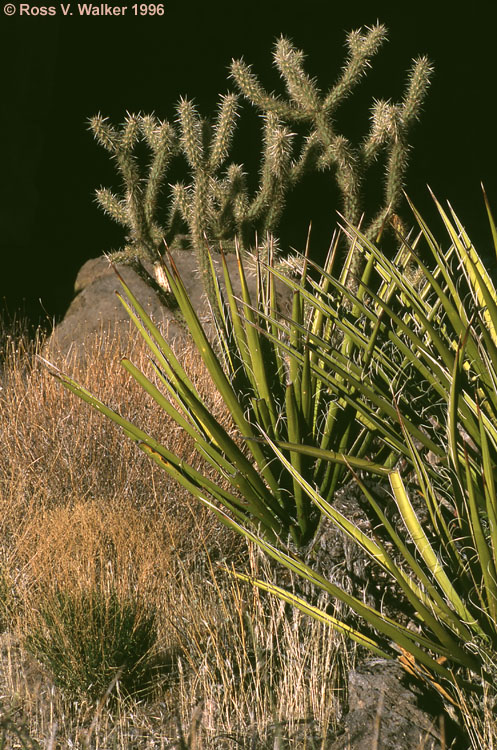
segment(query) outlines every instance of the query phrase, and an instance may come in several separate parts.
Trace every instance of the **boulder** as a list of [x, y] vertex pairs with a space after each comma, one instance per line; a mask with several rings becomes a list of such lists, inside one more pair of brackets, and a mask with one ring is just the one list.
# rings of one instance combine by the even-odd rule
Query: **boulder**
[[[88, 261], [81, 268], [77, 276], [74, 288], [76, 295], [61, 322], [57, 324], [47, 342], [44, 356], [67, 355], [74, 352], [78, 358], [84, 355], [85, 350], [97, 335], [118, 333], [125, 336], [134, 327], [125, 309], [116, 295], [122, 288], [118, 278], [106, 257], [102, 256]], [[185, 330], [174, 311], [163, 306], [152, 289], [129, 266], [117, 265], [118, 271], [146, 311], [167, 334], [169, 341], [185, 335]], [[172, 254], [195, 311], [204, 324], [211, 322], [212, 317], [199, 276], [195, 253], [187, 250], [176, 250]], [[235, 293], [241, 294], [236, 257], [231, 254], [226, 257]], [[288, 311], [291, 300], [291, 291], [282, 284], [277, 284], [277, 294], [280, 306]], [[246, 277], [253, 300], [256, 293], [256, 275], [252, 273]], [[219, 270], [218, 278], [222, 280], [220, 256], [213, 253], [214, 264]], [[146, 268], [152, 273], [151, 265]]]

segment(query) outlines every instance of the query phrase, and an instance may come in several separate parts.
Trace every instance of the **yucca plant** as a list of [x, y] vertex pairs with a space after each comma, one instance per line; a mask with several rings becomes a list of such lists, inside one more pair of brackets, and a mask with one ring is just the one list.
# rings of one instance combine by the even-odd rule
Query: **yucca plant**
[[[257, 300], [251, 301], [242, 260], [238, 254], [241, 298], [236, 298], [224, 258], [221, 253], [224, 290], [210, 262], [217, 303], [217, 342], [212, 343], [193, 309], [172, 257], [163, 270], [197, 348], [232, 419], [232, 425], [226, 427], [212, 415], [168, 343], [121, 278], [124, 294], [120, 299], [144, 337], [152, 353], [155, 382], [125, 358], [122, 364], [165, 412], [194, 439], [195, 447], [214, 469], [216, 478], [202, 474], [191, 465], [173, 455], [167, 448], [106, 406], [100, 400], [52, 366], [52, 371], [65, 386], [120, 425], [131, 438], [164, 469], [201, 500], [208, 499], [221, 505], [243, 524], [252, 524], [271, 542], [291, 540], [298, 548], [313, 539], [321, 513], [285, 466], [275, 461], [271, 447], [259, 441], [261, 430], [275, 441], [318, 445], [324, 456], [348, 448], [355, 450], [354, 466], [359, 469], [365, 465], [362, 457], [369, 443], [368, 429], [360, 425], [352, 430], [350, 415], [339, 408], [330, 390], [322, 385], [312, 372], [316, 356], [309, 345], [305, 327], [303, 296], [295, 293], [287, 330], [282, 333], [294, 349], [302, 352], [301, 361], [295, 357], [288, 361], [280, 347], [275, 281], [273, 276], [259, 268]], [[329, 464], [289, 450], [286, 455], [299, 471], [312, 477], [322, 495], [329, 501], [349, 470], [344, 462], [336, 469], [329, 470]], [[312, 316], [314, 329], [326, 339], [333, 332], [318, 308]]]
[[[364, 622], [364, 626], [341, 622], [302, 598], [266, 580], [253, 583], [340, 630], [383, 657], [400, 658], [405, 666], [457, 703], [459, 691], [481, 691], [495, 680], [497, 655], [497, 497], [493, 475], [497, 454], [497, 296], [493, 281], [455, 214], [436, 203], [451, 241], [447, 250], [438, 245], [419, 213], [412, 207], [420, 232], [415, 239], [400, 237], [398, 255], [391, 261], [359, 230], [346, 222], [343, 228], [351, 241], [348, 259], [339, 275], [334, 273], [334, 252], [323, 269], [304, 259], [302, 278], [295, 282], [269, 265], [259, 264], [259, 298], [250, 300], [240, 259], [241, 298], [237, 301], [224, 263], [224, 293], [213, 270], [220, 318], [217, 348], [211, 344], [194, 313], [173, 262], [164, 270], [196, 344], [233, 419], [232, 430], [214, 420], [164, 338], [125, 285], [123, 302], [152, 350], [157, 385], [124, 359], [126, 369], [195, 441], [198, 450], [216, 470], [218, 481], [203, 475], [57, 370], [53, 373], [71, 390], [119, 424], [154, 460], [215, 512], [222, 521], [255, 542], [270, 556], [333, 597], [345, 602]], [[359, 544], [397, 591], [399, 613], [377, 609], [319, 574], [299, 548], [311, 540], [323, 514]], [[333, 508], [334, 492], [350, 476], [358, 483], [377, 522], [369, 536]], [[286, 317], [277, 312], [275, 298], [276, 279], [294, 290], [292, 314]], [[369, 473], [376, 477], [380, 487], [389, 489], [401, 520], [393, 521], [381, 496], [364, 481]], [[364, 270], [355, 293], [345, 282], [351, 259], [358, 251], [364, 255]], [[497, 231], [489, 210], [490, 224], [497, 253]]]
[[[398, 612], [387, 612], [367, 605], [317, 573], [305, 559], [266, 543], [248, 530], [236, 527], [278, 561], [325, 592], [347, 603], [372, 628], [350, 627], [301, 598], [266, 580], [252, 583], [341, 630], [383, 657], [400, 658], [406, 668], [438, 689], [444, 697], [459, 706], [472, 694], [485, 694], [495, 708], [497, 671], [497, 497], [495, 479], [497, 452], [497, 296], [493, 280], [453, 210], [448, 213], [436, 204], [451, 240], [448, 250], [441, 249], [418, 212], [412, 207], [421, 232], [413, 244], [404, 238], [398, 256], [392, 263], [353, 226], [345, 229], [363, 251], [367, 263], [379, 280], [353, 295], [322, 269], [332, 291], [320, 295], [315, 285], [297, 290], [311, 310], [319, 309], [351, 343], [348, 362], [344, 362], [342, 346], [309, 335], [310, 345], [319, 357], [311, 373], [332, 392], [344, 411], [352, 401], [361, 422], [370, 422], [380, 441], [392, 445], [392, 431], [397, 430], [400, 460], [388, 467], [388, 485], [401, 522], [393, 523], [380, 494], [364, 481], [367, 474], [383, 476], [372, 463], [367, 472], [353, 472], [376, 521], [374, 534], [366, 535], [322, 497], [312, 482], [283, 453], [288, 450], [321, 460], [322, 454], [314, 447], [279, 443], [266, 436], [277, 457], [325, 516], [356, 541], [398, 591]], [[336, 301], [347, 295], [354, 311], [344, 320]], [[423, 262], [416, 250], [423, 238], [432, 260]], [[290, 344], [284, 347], [290, 359], [301, 359], [301, 352]], [[497, 253], [497, 232], [487, 203], [490, 225]], [[364, 362], [368, 352], [369, 368], [359, 371], [357, 361]], [[471, 705], [476, 713], [482, 709], [477, 699]]]

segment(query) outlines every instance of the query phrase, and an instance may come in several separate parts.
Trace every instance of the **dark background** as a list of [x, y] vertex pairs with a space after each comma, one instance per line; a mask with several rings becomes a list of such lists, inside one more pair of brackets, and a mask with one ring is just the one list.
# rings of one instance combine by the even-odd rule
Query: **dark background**
[[[0, 298], [4, 298], [11, 313], [23, 308], [33, 323], [59, 319], [69, 304], [76, 272], [85, 260], [120, 246], [124, 233], [94, 204], [94, 188], [119, 185], [107, 153], [93, 140], [86, 120], [99, 111], [117, 125], [127, 112], [154, 112], [163, 119], [174, 120], [176, 103], [182, 94], [194, 98], [203, 114], [212, 114], [220, 93], [230, 90], [226, 70], [232, 58], [245, 57], [268, 90], [283, 91], [271, 54], [275, 38], [284, 33], [307, 54], [306, 68], [325, 91], [336, 79], [344, 59], [345, 32], [380, 21], [389, 28], [389, 40], [374, 59], [370, 73], [344, 107], [339, 124], [345, 135], [360, 138], [368, 129], [369, 106], [373, 97], [400, 99], [412, 57], [426, 53], [435, 65], [435, 76], [421, 119], [410, 137], [413, 146], [406, 191], [437, 230], [439, 226], [426, 186], [430, 185], [440, 200], [449, 199], [475, 242], [485, 254], [491, 247], [480, 186], [482, 180], [497, 214], [495, 82], [495, 11], [492, 3], [460, 4], [458, 11], [450, 3], [298, 2], [185, 2], [165, 0], [165, 15], [145, 18], [131, 15], [131, 2], [125, 17], [80, 17], [73, 2], [73, 17], [63, 17], [56, 2], [57, 17], [7, 17], [0, 8], [1, 60]], [[327, 248], [339, 207], [329, 177], [302, 187], [292, 199], [281, 232], [284, 247], [303, 248], [309, 220], [314, 220], [313, 248]], [[256, 175], [259, 163], [260, 131], [256, 115], [244, 104], [233, 158]]]

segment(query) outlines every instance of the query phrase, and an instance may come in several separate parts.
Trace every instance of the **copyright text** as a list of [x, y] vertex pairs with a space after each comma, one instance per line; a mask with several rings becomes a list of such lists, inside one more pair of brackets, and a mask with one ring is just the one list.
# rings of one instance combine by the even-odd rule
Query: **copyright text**
[[8, 3], [3, 6], [4, 15], [11, 16], [15, 15], [24, 16], [54, 16], [58, 15], [69, 16], [77, 15], [82, 16], [123, 16], [127, 15], [144, 16], [164, 16], [164, 4], [148, 4], [143, 3], [130, 5], [132, 6], [106, 3], [95, 4], [87, 3], [64, 3], [48, 6], [44, 6], [32, 5], [28, 3]]

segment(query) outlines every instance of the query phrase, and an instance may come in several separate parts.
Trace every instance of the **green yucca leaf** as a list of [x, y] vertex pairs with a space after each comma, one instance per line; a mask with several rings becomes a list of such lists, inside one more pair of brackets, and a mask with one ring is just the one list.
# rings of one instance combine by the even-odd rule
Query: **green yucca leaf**
[[[479, 412], [480, 440], [482, 455], [482, 466], [481, 477], [483, 486], [484, 502], [475, 501], [474, 494], [475, 483], [465, 452], [466, 480], [468, 484], [468, 497], [471, 519], [471, 528], [483, 579], [483, 611], [488, 611], [489, 619], [496, 623], [497, 619], [497, 501], [494, 478], [495, 463], [491, 460], [487, 437], [481, 416]], [[480, 515], [482, 504], [484, 506], [490, 533], [485, 533]]]
[[462, 225], [450, 206], [451, 214], [456, 227], [450, 222], [446, 213], [436, 199], [434, 199], [438, 210], [443, 220], [453, 244], [457, 251], [458, 258], [462, 261], [462, 267], [468, 275], [469, 287], [473, 291], [476, 303], [487, 308], [483, 313], [495, 347], [497, 340], [496, 328], [497, 322], [497, 295], [493, 284], [489, 275], [471, 243]]
[[[174, 419], [180, 427], [194, 439], [196, 448], [221, 475], [225, 477], [242, 496], [248, 510], [269, 528], [274, 524], [276, 519], [284, 520], [284, 515], [281, 509], [266, 491], [262, 497], [256, 493], [259, 488], [259, 477], [254, 468], [240, 450], [236, 444], [214, 418], [198, 398], [191, 393], [183, 392], [188, 411], [195, 424], [193, 425], [179, 413], [151, 382], [128, 360], [122, 360], [123, 366], [166, 413]], [[202, 432], [206, 433], [206, 439], [202, 437]], [[231, 498], [232, 504], [235, 498]]]
[[[255, 543], [270, 556], [326, 592], [343, 602], [391, 641], [415, 656], [420, 662], [440, 676], [450, 677], [452, 673], [427, 654], [428, 650], [434, 649], [448, 657], [454, 657], [453, 651], [406, 628], [328, 581], [303, 562], [290, 556], [281, 549], [273, 546], [235, 522], [230, 522], [232, 527], [251, 541]], [[281, 588], [267, 582], [255, 580], [236, 572], [235, 575], [277, 595], [281, 599], [293, 603], [301, 610], [317, 617], [322, 621], [343, 632], [347, 632], [351, 637], [376, 652], [380, 649], [387, 657], [392, 655], [381, 649], [379, 641], [375, 641], [356, 629], [350, 629], [343, 623]], [[457, 656], [468, 666], [476, 665], [474, 660], [456, 646]], [[356, 528], [352, 538], [359, 540], [360, 532]], [[347, 520], [335, 511], [336, 519]]]
[[[259, 397], [265, 400], [266, 407], [263, 411], [268, 421], [264, 423], [266, 429], [276, 435], [276, 424], [278, 415], [270, 385], [269, 377], [277, 365], [273, 357], [265, 360], [264, 353], [264, 346], [260, 335], [255, 325], [247, 325], [245, 329], [250, 359], [250, 364]], [[242, 299], [244, 315], [249, 324], [255, 324], [255, 318], [241, 259], [238, 252], [237, 256], [239, 272], [242, 290]]]
[[[355, 228], [349, 226], [349, 231], [358, 236], [363, 244], [375, 257], [379, 264], [388, 272], [389, 276], [395, 283], [397, 287], [408, 300], [413, 313], [434, 346], [443, 363], [449, 370], [452, 368], [454, 355], [450, 351], [439, 332], [432, 324], [428, 315], [424, 310], [419, 297], [413, 288], [407, 285], [398, 270], [372, 243]], [[422, 267], [423, 271], [432, 290], [444, 307], [458, 336], [462, 331], [463, 325], [456, 309], [434, 276], [426, 267]], [[410, 337], [420, 341], [419, 337], [391, 308], [387, 309], [385, 303], [371, 289], [374, 300], [385, 310], [387, 318], [393, 320], [403, 333]]]
[[452, 654], [456, 653], [465, 657], [458, 643], [447, 629], [443, 623], [466, 639], [471, 637], [470, 631], [462, 627], [460, 623], [442, 598], [419, 562], [397, 532], [371, 493], [364, 484], [358, 475], [354, 473], [354, 477], [385, 530], [389, 539], [393, 542], [411, 574], [407, 575], [392, 558], [385, 553], [385, 557], [389, 563], [386, 570], [397, 583], [419, 618], [424, 622], [437, 637], [440, 643]]
[[[193, 308], [172, 257], [170, 257], [171, 271], [165, 265], [164, 269], [171, 288], [176, 297], [182, 313], [186, 321], [195, 344], [219, 392], [222, 396], [239, 430], [245, 435], [253, 435], [252, 428], [244, 415], [243, 408], [226, 375]], [[260, 474], [267, 482], [272, 493], [277, 497], [281, 495], [278, 482], [272, 471], [262, 450], [254, 442], [249, 445], [259, 468]]]
[[[231, 519], [221, 510], [212, 505], [209, 500], [204, 499], [204, 503], [213, 509], [218, 517], [223, 517], [223, 521], [258, 546], [271, 557], [299, 575], [347, 605], [392, 642], [401, 646], [418, 657], [420, 661], [440, 675], [447, 677], [451, 673], [431, 658], [423, 649], [437, 648], [449, 657], [449, 652], [441, 646], [402, 625], [333, 584], [300, 560], [266, 541]], [[236, 576], [272, 591], [286, 601], [289, 593], [280, 587], [274, 587], [266, 582], [252, 580], [243, 574], [235, 573]], [[360, 638], [363, 645], [369, 644], [375, 648], [380, 648], [380, 642], [353, 629], [355, 639]], [[328, 619], [327, 615], [318, 609], [324, 617], [323, 621], [345, 632], [350, 632], [344, 624], [332, 617]], [[303, 600], [298, 597], [304, 611], [316, 613], [316, 608], [312, 608]], [[463, 653], [464, 662], [472, 663], [471, 657]], [[387, 650], [384, 655], [392, 656]], [[421, 644], [421, 648], [416, 644]]]
[[[349, 466], [359, 470], [369, 471], [373, 474], [384, 477], [388, 477], [391, 469], [380, 464], [376, 464], [366, 459], [350, 455], [346, 455], [312, 446], [282, 441], [275, 441], [274, 446], [286, 451], [295, 452], [315, 458], [338, 463], [348, 467]], [[268, 438], [249, 438], [250, 441], [255, 440], [264, 443], [268, 442]]]
[[[292, 382], [287, 386], [285, 402], [289, 442], [301, 444], [301, 427], [298, 406], [295, 396], [295, 388]], [[297, 511], [297, 515], [301, 528], [306, 532], [307, 519], [309, 514], [307, 508], [304, 508], [305, 504], [305, 496], [299, 483], [293, 478], [293, 493], [295, 500]], [[290, 451], [290, 460], [292, 465], [296, 466], [298, 472], [302, 474], [304, 470], [303, 465], [302, 454]]]
[[62, 373], [52, 364], [41, 358], [49, 368], [51, 372], [65, 388], [76, 395], [122, 428], [127, 437], [136, 442], [141, 450], [147, 453], [184, 487], [190, 492], [196, 496], [201, 489], [210, 493], [215, 497], [235, 507], [243, 506], [243, 501], [221, 489], [217, 484], [209, 480], [185, 461], [179, 458], [165, 447], [102, 402], [86, 389], [67, 376]]
[[[414, 510], [401, 478], [397, 471], [392, 471], [389, 477], [391, 488], [401, 516], [418, 551], [431, 574], [436, 580], [441, 589], [460, 619], [459, 624], [464, 623], [476, 630], [480, 635], [484, 635], [477, 622], [464, 605], [453, 584], [449, 579], [443, 565], [437, 556]], [[470, 632], [465, 629], [467, 636]]]
[[[233, 376], [233, 382], [236, 383], [236, 378], [243, 373], [245, 377], [245, 386], [252, 373], [250, 365], [250, 358], [247, 342], [245, 328], [242, 323], [242, 319], [237, 305], [235, 296], [224, 253], [221, 253], [223, 276], [227, 293], [227, 299], [231, 315], [229, 320], [232, 330], [228, 330], [228, 324], [226, 325], [224, 337], [222, 339], [223, 345], [227, 347], [231, 344], [229, 351], [229, 369]], [[244, 367], [238, 367], [238, 360]], [[237, 385], [233, 386], [238, 390]]]
[[482, 183], [482, 191], [488, 218], [492, 236], [496, 258], [497, 260], [497, 229], [489, 203], [485, 190]]
[[[453, 329], [454, 333], [451, 339], [453, 349], [457, 349], [457, 341], [469, 325], [469, 319], [473, 313], [472, 309], [468, 311], [463, 299], [459, 294], [455, 280], [451, 275], [448, 260], [440, 251], [426, 225], [414, 207], [413, 208], [416, 218], [422, 229], [424, 236], [433, 255], [445, 283], [445, 287], [441, 286], [437, 281], [434, 274], [430, 273], [426, 268], [424, 272], [430, 284], [446, 314], [449, 322]], [[485, 384], [489, 384], [488, 374], [484, 367], [478, 367], [481, 360], [476, 344], [470, 336], [468, 340], [468, 358], [476, 368], [479, 376]], [[460, 263], [464, 264], [464, 260], [458, 253], [462, 246], [456, 244], [451, 246], [451, 251], [457, 252]], [[450, 361], [446, 365], [451, 369]], [[469, 363], [464, 366], [469, 368]]]
[[343, 622], [317, 607], [312, 605], [302, 598], [291, 592], [271, 583], [253, 578], [245, 574], [235, 572], [235, 576], [241, 580], [248, 582], [267, 592], [276, 596], [281, 600], [294, 606], [304, 613], [329, 626], [341, 633], [346, 635], [359, 644], [382, 658], [392, 659], [392, 655], [386, 651], [381, 649], [376, 641], [352, 627]]
[[465, 484], [467, 491], [467, 500], [469, 527], [472, 540], [477, 555], [479, 571], [481, 575], [481, 580], [475, 580], [475, 590], [478, 596], [482, 613], [488, 613], [489, 617], [495, 621], [495, 617], [497, 609], [497, 588], [494, 565], [491, 552], [483, 528], [479, 511], [479, 503], [477, 499], [477, 486], [466, 455], [465, 456], [465, 467], [466, 471]]
[[[495, 569], [497, 569], [497, 495], [494, 478], [495, 474], [495, 461], [491, 457], [485, 427], [479, 410], [478, 412], [480, 431], [480, 442], [482, 454], [482, 481], [484, 489], [485, 499], [485, 507], [489, 525], [489, 529], [490, 547], [492, 551], [492, 563]], [[497, 576], [493, 576], [493, 581], [497, 582]]]
[[[306, 341], [315, 393], [327, 390], [339, 397], [332, 404], [321, 437], [322, 445], [303, 445], [301, 435], [293, 442], [267, 440], [278, 458], [319, 508], [360, 544], [393, 578], [424, 624], [435, 637], [428, 649], [480, 674], [481, 666], [464, 647], [474, 639], [496, 641], [496, 554], [497, 504], [494, 474], [497, 463], [497, 384], [494, 333], [497, 322], [496, 294], [490, 278], [453, 211], [452, 222], [444, 215], [452, 246], [443, 254], [418, 213], [414, 212], [436, 264], [430, 271], [405, 244], [403, 252], [419, 266], [420, 286], [413, 288], [400, 270], [400, 259], [393, 264], [354, 227], [349, 232], [365, 247], [370, 265], [380, 271], [383, 287], [378, 290], [363, 285], [356, 297], [328, 272], [319, 268], [319, 282], [309, 282], [309, 290], [274, 269], [269, 271], [289, 286], [308, 310], [306, 325], [292, 328], [282, 320], [272, 340], [289, 357], [293, 370], [300, 378], [305, 361], [301, 341]], [[403, 521], [419, 555], [414, 557], [355, 472], [361, 468], [380, 475], [378, 468], [357, 463], [359, 444], [344, 439], [342, 447], [354, 445], [352, 453], [326, 451], [329, 435], [337, 435], [338, 417], [350, 407], [353, 422], [372, 427], [411, 461], [420, 493], [431, 518], [433, 538], [428, 536], [413, 507], [399, 470], [388, 471], [392, 492]], [[298, 456], [314, 456], [321, 464], [337, 462], [348, 465], [414, 578], [397, 569], [379, 541], [366, 540], [323, 499], [301, 471]], [[369, 378], [370, 367], [390, 369], [383, 345], [386, 340], [404, 359], [398, 378], [384, 377], [383, 383], [402, 383], [402, 373], [410, 366], [418, 393], [434, 394], [447, 409], [447, 428], [419, 433], [416, 422], [410, 422], [410, 388], [396, 394], [396, 404], [388, 403], [380, 381]], [[451, 472], [442, 474], [428, 465], [414, 444], [430, 449]], [[447, 523], [447, 511], [440, 504], [439, 487], [452, 488], [455, 519]], [[253, 583], [289, 602], [292, 597], [263, 581]], [[463, 266], [465, 288], [459, 289], [452, 270]], [[325, 330], [340, 331], [347, 346], [337, 345]], [[475, 551], [472, 557], [462, 546], [467, 531]], [[353, 314], [338, 311], [343, 300], [351, 301]], [[390, 431], [400, 420], [402, 435], [395, 441]], [[470, 602], [471, 587], [480, 604], [480, 616]], [[419, 660], [436, 674], [431, 655]], [[452, 472], [458, 472], [457, 483], [447, 484]], [[497, 251], [497, 232], [491, 219], [494, 241]], [[363, 320], [370, 320], [371, 328], [364, 329]], [[452, 672], [448, 681], [454, 685], [457, 680]], [[289, 331], [288, 344], [280, 334]], [[475, 308], [468, 308], [467, 300], [472, 298]], [[445, 437], [450, 450], [446, 456]], [[292, 602], [304, 610], [306, 605]]]
[[[346, 420], [349, 425], [354, 418], [360, 421], [367, 429], [377, 431], [385, 441], [400, 453], [404, 451], [404, 445], [398, 438], [398, 432], [382, 418], [378, 419], [376, 411], [387, 412], [393, 419], [395, 410], [390, 401], [373, 388], [369, 382], [363, 380], [360, 368], [341, 355], [327, 351], [327, 341], [317, 340], [309, 333], [309, 348], [320, 356], [320, 361], [316, 362], [317, 356], [309, 360], [313, 378], [324, 385], [340, 398], [329, 409], [326, 428], [322, 432], [324, 442], [321, 447], [327, 447], [328, 437], [334, 434], [332, 424], [337, 422], [347, 405], [353, 407], [353, 419], [350, 414]], [[295, 359], [303, 368], [305, 360], [305, 354], [281, 340], [273, 339], [271, 334], [266, 334], [289, 356], [290, 360]], [[443, 450], [415, 425], [409, 423], [415, 437], [423, 442], [427, 448], [440, 456], [444, 455]], [[355, 394], [356, 391], [365, 397], [364, 401], [357, 398]], [[369, 399], [373, 405], [367, 404]]]
[[[121, 301], [140, 330], [150, 348], [161, 364], [175, 378], [176, 392], [183, 385], [182, 396], [186, 397], [190, 395], [200, 407], [196, 415], [198, 419], [201, 407], [205, 418], [209, 423], [212, 429], [218, 429], [218, 435], [223, 442], [228, 441], [229, 450], [239, 464], [242, 471], [249, 472], [257, 493], [266, 499], [266, 503], [276, 509], [278, 505], [273, 502], [262, 480], [260, 475], [219, 425], [215, 424], [208, 410], [201, 406], [194, 387], [185, 374], [173, 352], [158, 330], [125, 283], [121, 280], [122, 286], [133, 305], [139, 313], [139, 317], [135, 315], [130, 307], [124, 299], [120, 296]], [[221, 371], [222, 377], [217, 380], [217, 386], [228, 405], [235, 401], [237, 405], [236, 413], [231, 412], [233, 418], [241, 420], [237, 427], [251, 435], [252, 429], [245, 418], [229, 384], [202, 329], [195, 315], [201, 335], [200, 335], [206, 357], [209, 362], [215, 361], [214, 373]], [[266, 464], [266, 459], [260, 451], [252, 451], [264, 468]], [[273, 476], [263, 469], [261, 471], [265, 478]], [[273, 484], [277, 486], [276, 482], [273, 478]], [[187, 405], [191, 408], [191, 403]]]
[[[386, 526], [393, 541], [402, 552], [411, 569], [425, 586], [429, 595], [424, 594], [418, 586], [401, 572], [380, 543], [369, 538], [330, 504], [326, 502], [296, 470], [273, 443], [268, 439], [279, 459], [299, 482], [306, 493], [318, 506], [323, 513], [328, 517], [351, 538], [378, 564], [390, 573], [399, 583], [407, 595], [407, 587], [415, 594], [407, 597], [426, 621], [431, 622], [433, 630], [443, 643], [447, 644], [452, 657], [469, 666], [472, 662], [467, 653], [462, 650], [448, 632], [435, 623], [430, 611], [436, 611], [448, 625], [466, 639], [471, 638], [471, 631], [461, 622], [461, 612], [456, 611], [456, 618], [437, 593], [418, 564], [402, 543], [390, 524]], [[440, 565], [437, 565], [429, 543], [420, 526], [404, 488], [398, 472], [388, 470], [388, 476], [403, 520], [428, 567], [438, 582], [440, 577], [456, 601], [456, 605], [463, 606], [448, 581]], [[373, 473], [381, 473], [381, 467], [369, 467]], [[381, 520], [386, 521], [385, 516], [380, 512]], [[346, 462], [348, 457], [339, 457]], [[355, 459], [356, 469], [360, 465]], [[367, 492], [367, 496], [371, 501], [371, 495]], [[443, 589], [443, 593], [447, 596], [447, 590]]]

